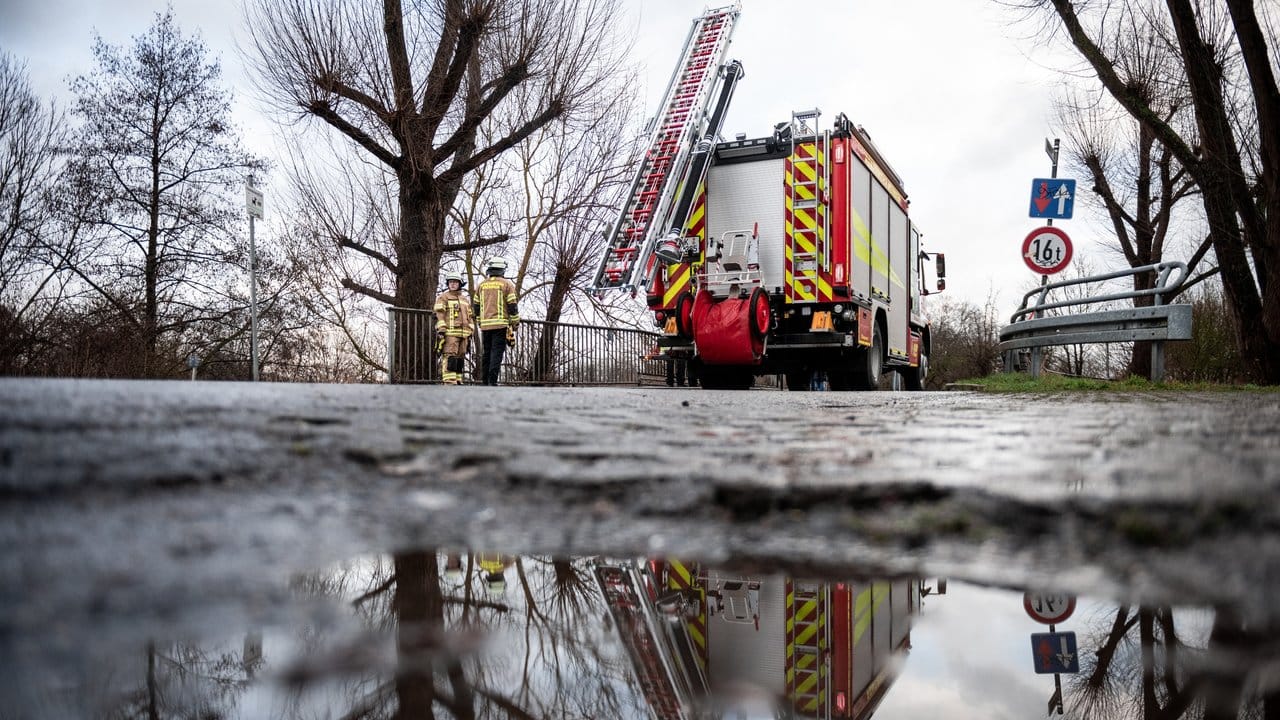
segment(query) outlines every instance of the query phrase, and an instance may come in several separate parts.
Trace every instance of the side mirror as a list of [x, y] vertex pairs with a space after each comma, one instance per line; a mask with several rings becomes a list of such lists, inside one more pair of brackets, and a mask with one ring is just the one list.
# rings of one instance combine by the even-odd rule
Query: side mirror
[[936, 273], [939, 280], [939, 287], [941, 290], [944, 285], [942, 281], [945, 277], [946, 273], [945, 268], [945, 255], [941, 253], [937, 253], [935, 263], [936, 269]]
[[939, 292], [945, 290], [946, 286], [945, 278], [939, 278], [937, 284], [937, 288]]

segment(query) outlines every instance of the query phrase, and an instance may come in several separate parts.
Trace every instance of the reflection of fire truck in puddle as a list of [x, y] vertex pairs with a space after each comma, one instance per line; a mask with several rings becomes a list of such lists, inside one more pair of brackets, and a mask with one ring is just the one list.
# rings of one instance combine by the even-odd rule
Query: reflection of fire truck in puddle
[[873, 712], [892, 683], [896, 657], [910, 649], [909, 619], [920, 609], [921, 583], [915, 580], [838, 583], [805, 582], [781, 576], [745, 577], [726, 575], [672, 559], [662, 561], [597, 563], [596, 574], [620, 637], [633, 664], [642, 690], [658, 720], [698, 717], [744, 689], [771, 698], [776, 707], [806, 718], [867, 718]]

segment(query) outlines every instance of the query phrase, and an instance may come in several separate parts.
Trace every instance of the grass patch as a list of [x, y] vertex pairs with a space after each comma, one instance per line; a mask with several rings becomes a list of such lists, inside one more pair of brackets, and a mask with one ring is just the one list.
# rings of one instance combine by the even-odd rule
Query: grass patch
[[978, 386], [985, 392], [1030, 393], [1085, 391], [1129, 392], [1233, 392], [1266, 393], [1280, 392], [1280, 386], [1234, 385], [1211, 383], [1197, 383], [1169, 382], [1158, 384], [1143, 378], [1133, 377], [1114, 381], [1067, 377], [1045, 373], [1038, 379], [1032, 379], [1028, 373], [998, 373], [984, 377], [957, 381], [961, 384]]

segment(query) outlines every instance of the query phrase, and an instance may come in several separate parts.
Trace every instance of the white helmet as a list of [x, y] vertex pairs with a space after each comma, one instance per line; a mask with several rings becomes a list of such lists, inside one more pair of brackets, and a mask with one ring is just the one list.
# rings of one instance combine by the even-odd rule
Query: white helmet
[[457, 280], [461, 285], [463, 282], [462, 273], [455, 269], [450, 269], [444, 275], [444, 277], [446, 284], [450, 281]]
[[495, 256], [489, 260], [485, 270], [492, 271], [496, 270], [503, 271], [507, 270], [508, 264], [506, 258], [499, 256]]

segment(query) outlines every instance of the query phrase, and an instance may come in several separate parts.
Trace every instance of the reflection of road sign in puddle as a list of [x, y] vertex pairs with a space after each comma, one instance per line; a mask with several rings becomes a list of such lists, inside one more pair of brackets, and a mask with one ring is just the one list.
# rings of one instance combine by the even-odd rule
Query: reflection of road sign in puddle
[[1079, 663], [1076, 642], [1076, 636], [1074, 632], [1062, 633], [1037, 633], [1031, 635], [1033, 658], [1036, 674], [1079, 673]]
[[1043, 624], [1052, 625], [1067, 620], [1074, 612], [1076, 601], [1074, 596], [1058, 593], [1035, 593], [1029, 592], [1024, 594], [1024, 607], [1029, 617]]

